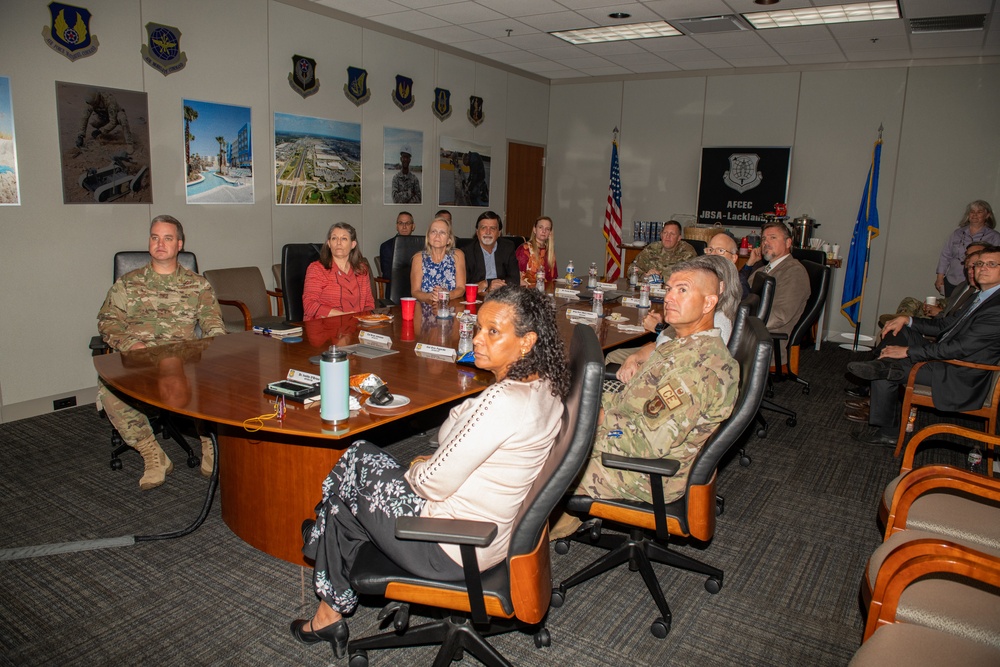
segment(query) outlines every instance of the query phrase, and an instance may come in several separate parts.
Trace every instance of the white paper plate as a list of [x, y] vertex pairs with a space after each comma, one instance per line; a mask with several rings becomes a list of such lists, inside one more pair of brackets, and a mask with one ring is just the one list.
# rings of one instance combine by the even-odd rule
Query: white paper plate
[[371, 402], [369, 397], [365, 402], [365, 407], [372, 410], [394, 410], [405, 406], [410, 403], [410, 399], [404, 395], [394, 394], [393, 399], [389, 404], [383, 405], [378, 405]]

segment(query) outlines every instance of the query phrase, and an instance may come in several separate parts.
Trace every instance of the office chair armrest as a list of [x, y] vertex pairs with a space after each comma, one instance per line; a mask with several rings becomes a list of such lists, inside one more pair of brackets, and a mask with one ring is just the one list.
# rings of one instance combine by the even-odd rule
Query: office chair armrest
[[604, 380], [617, 380], [617, 372], [620, 368], [620, 364], [611, 363], [605, 366]]
[[669, 477], [675, 475], [680, 466], [680, 462], [673, 459], [650, 459], [627, 457], [604, 452], [602, 456], [602, 463], [605, 467], [643, 473], [660, 475]]
[[770, 332], [771, 338], [774, 340], [788, 340], [788, 334], [781, 332]]
[[449, 519], [415, 517], [400, 517], [396, 519], [395, 530], [395, 536], [399, 539], [414, 540], [481, 547], [485, 547], [491, 544], [497, 535], [498, 529], [496, 524], [489, 522]]
[[987, 504], [1000, 502], [1000, 479], [987, 477], [983, 475], [944, 465], [929, 465], [914, 470], [902, 476], [894, 492], [884, 535], [885, 539], [894, 533], [906, 529], [909, 512], [913, 503], [923, 495], [928, 493], [953, 492], [957, 495], [964, 495]]
[[[269, 297], [275, 297], [277, 304], [277, 316], [284, 316], [283, 307], [283, 294], [281, 289], [276, 289], [274, 290], [265, 290]], [[276, 314], [270, 309], [270, 299], [269, 301], [269, 313], [272, 315]]]
[[237, 307], [241, 312], [244, 319], [244, 326], [247, 331], [252, 330], [252, 318], [249, 309], [246, 304], [238, 300], [218, 299], [219, 304]]
[[98, 355], [110, 353], [111, 349], [103, 339], [102, 335], [97, 335], [92, 337], [89, 344], [89, 348], [92, 352], [92, 356], [98, 356]]

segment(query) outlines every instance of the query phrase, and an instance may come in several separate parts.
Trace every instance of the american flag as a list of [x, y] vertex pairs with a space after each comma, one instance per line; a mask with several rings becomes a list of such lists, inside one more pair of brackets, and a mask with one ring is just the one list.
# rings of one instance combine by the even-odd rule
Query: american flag
[[621, 244], [622, 222], [621, 195], [621, 183], [617, 141], [613, 141], [613, 147], [611, 163], [609, 191], [603, 229], [603, 233], [606, 240], [606, 267], [605, 272], [606, 280], [613, 281], [621, 275]]

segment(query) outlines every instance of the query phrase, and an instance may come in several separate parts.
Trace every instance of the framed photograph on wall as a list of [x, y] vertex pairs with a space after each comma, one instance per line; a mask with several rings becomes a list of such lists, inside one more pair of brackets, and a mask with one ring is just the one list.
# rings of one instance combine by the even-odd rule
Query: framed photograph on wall
[[411, 204], [422, 204], [422, 169], [423, 131], [384, 127], [384, 163], [383, 167], [384, 179], [384, 203], [388, 205]]
[[490, 147], [450, 137], [441, 137], [440, 155], [440, 173], [439, 206], [465, 206], [488, 207], [490, 203], [490, 180], [491, 166]]
[[147, 93], [56, 81], [55, 85], [64, 203], [152, 203]]
[[19, 193], [15, 135], [10, 86], [10, 78], [0, 76], [0, 205], [20, 205]]
[[274, 130], [276, 182], [276, 203], [280, 205], [321, 204], [344, 204], [361, 205], [361, 124], [311, 117], [274, 113]]
[[720, 223], [724, 226], [760, 227], [765, 221], [764, 213], [774, 212], [776, 203], [786, 203], [790, 166], [790, 147], [711, 147], [702, 149], [697, 222], [705, 224]]
[[246, 107], [183, 99], [183, 126], [184, 130], [186, 199], [187, 204], [254, 204], [254, 192], [252, 168], [251, 109]]

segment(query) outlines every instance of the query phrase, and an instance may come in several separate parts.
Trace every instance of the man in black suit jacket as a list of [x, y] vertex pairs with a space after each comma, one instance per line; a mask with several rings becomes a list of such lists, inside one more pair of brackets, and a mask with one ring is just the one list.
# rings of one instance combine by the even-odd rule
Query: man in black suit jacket
[[476, 224], [476, 241], [465, 251], [466, 271], [466, 284], [478, 283], [480, 294], [507, 284], [516, 285], [520, 284], [520, 272], [515, 254], [517, 249], [514, 244], [500, 237], [502, 222], [498, 214], [492, 211], [486, 211], [478, 217]]
[[[1000, 246], [986, 246], [975, 260], [975, 279], [980, 291], [965, 306], [941, 318], [917, 319], [904, 315], [889, 321], [882, 330], [883, 338], [877, 359], [869, 362], [853, 362], [848, 365], [849, 370], [861, 379], [871, 381], [869, 424], [877, 428], [855, 434], [856, 439], [879, 445], [895, 445], [899, 427], [898, 386], [906, 382], [911, 368], [916, 362], [945, 359], [952, 359], [995, 365], [1000, 359]], [[986, 371], [945, 364], [927, 364], [918, 371], [917, 383], [931, 386], [935, 407], [947, 411], [964, 411], [981, 407], [991, 385], [992, 374]], [[928, 342], [923, 336], [937, 336], [936, 342]]]
[[[382, 277], [391, 281], [395, 241], [396, 236], [408, 236], [413, 233], [415, 225], [413, 217], [408, 211], [402, 211], [397, 215], [396, 224], [397, 235], [380, 244], [379, 256], [380, 268]], [[386, 294], [390, 293], [387, 285]]]

